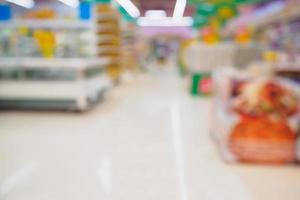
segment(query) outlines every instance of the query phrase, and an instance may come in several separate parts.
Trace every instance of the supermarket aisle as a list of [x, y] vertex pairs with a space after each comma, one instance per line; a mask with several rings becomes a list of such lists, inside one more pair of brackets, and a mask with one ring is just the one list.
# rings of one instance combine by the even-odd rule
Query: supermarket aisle
[[300, 171], [296, 168], [286, 168], [226, 165], [221, 161], [209, 136], [210, 103], [208, 99], [193, 99], [186, 93], [186, 84], [173, 73], [164, 68], [163, 73], [154, 73], [142, 76], [117, 88], [108, 95], [105, 102], [89, 113], [81, 114], [54, 112], [1, 112], [0, 117], [1, 128], [0, 135], [0, 200], [100, 200], [197, 200], [202, 199], [206, 200], [234, 199], [238, 200], [259, 199], [280, 199], [293, 200], [299, 199]]

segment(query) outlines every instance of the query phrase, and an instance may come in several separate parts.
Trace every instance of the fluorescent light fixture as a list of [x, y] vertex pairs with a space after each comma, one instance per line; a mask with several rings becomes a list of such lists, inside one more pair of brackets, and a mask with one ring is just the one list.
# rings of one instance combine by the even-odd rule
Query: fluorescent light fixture
[[173, 17], [164, 17], [155, 19], [147, 17], [140, 17], [137, 21], [138, 25], [141, 26], [145, 26], [160, 27], [164, 27], [181, 26], [192, 26], [193, 22], [193, 18], [191, 17], [182, 17], [181, 19], [177, 19]]
[[78, 6], [79, 4], [79, 0], [58, 0], [65, 4], [71, 7], [75, 7], [74, 8]]
[[34, 1], [32, 0], [6, 0], [9, 2], [23, 7], [28, 8], [32, 8], [34, 5]]
[[159, 18], [166, 17], [167, 15], [165, 11], [163, 10], [149, 10], [145, 12], [145, 16], [149, 18]]
[[177, 0], [175, 6], [174, 10], [173, 15], [174, 18], [179, 19], [183, 17], [185, 9], [187, 2], [187, 0]]
[[131, 17], [136, 18], [140, 16], [140, 12], [138, 8], [129, 0], [117, 0], [117, 1], [128, 13]]

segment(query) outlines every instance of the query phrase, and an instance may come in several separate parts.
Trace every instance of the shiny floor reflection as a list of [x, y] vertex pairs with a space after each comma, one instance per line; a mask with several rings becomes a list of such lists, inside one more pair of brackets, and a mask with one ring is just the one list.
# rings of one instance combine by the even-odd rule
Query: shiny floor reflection
[[7, 200], [147, 200], [246, 200], [250, 199], [295, 200], [300, 200], [300, 170], [296, 167], [269, 167], [238, 165], [228, 165], [221, 160], [209, 135], [210, 100], [193, 98], [188, 95], [186, 84], [173, 73], [165, 72], [161, 74], [143, 75], [116, 88], [108, 94], [104, 102], [88, 113], [40, 112], [0, 112], [0, 200]]

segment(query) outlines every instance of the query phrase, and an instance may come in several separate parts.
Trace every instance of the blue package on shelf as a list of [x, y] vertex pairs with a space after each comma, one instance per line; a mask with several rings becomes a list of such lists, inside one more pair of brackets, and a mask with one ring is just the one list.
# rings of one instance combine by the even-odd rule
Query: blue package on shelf
[[91, 17], [91, 3], [89, 2], [81, 2], [79, 6], [79, 18], [82, 20], [89, 20]]
[[11, 7], [9, 5], [5, 4], [0, 4], [0, 21], [3, 21], [10, 20], [12, 17]]

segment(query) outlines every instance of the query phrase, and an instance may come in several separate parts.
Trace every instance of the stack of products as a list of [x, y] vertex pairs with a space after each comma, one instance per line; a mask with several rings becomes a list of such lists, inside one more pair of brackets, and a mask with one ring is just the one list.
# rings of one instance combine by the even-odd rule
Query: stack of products
[[233, 161], [253, 163], [276, 164], [282, 164], [295, 163], [300, 161], [299, 153], [300, 113], [300, 86], [288, 79], [274, 76], [253, 76], [246, 72], [242, 72], [231, 69], [224, 69], [214, 74], [214, 79], [216, 96], [214, 100], [214, 113], [212, 133], [218, 144], [221, 152], [225, 159], [229, 161]]
[[97, 34], [97, 38], [98, 42], [97, 53], [99, 57], [105, 57], [110, 59], [110, 63], [107, 69], [109, 75], [112, 79], [117, 81], [120, 75], [121, 71], [121, 61], [120, 57], [121, 39], [120, 20], [120, 16], [116, 10], [108, 3], [98, 3], [95, 7], [96, 28]]
[[136, 38], [135, 34], [136, 30], [136, 25], [132, 23], [126, 23], [123, 28], [122, 39], [122, 54], [121, 52], [122, 60], [122, 64], [124, 68], [124, 69], [135, 70], [137, 69], [138, 62], [137, 58], [138, 59], [136, 43]]

